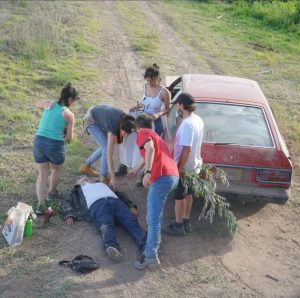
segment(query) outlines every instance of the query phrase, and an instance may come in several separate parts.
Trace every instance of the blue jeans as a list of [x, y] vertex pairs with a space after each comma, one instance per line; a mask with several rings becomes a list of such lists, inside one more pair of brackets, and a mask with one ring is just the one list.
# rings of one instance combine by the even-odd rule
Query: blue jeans
[[119, 245], [116, 239], [115, 226], [115, 221], [120, 224], [126, 229], [133, 239], [137, 245], [140, 251], [143, 251], [146, 244], [147, 234], [143, 228], [139, 224], [136, 218], [130, 211], [126, 205], [122, 200], [116, 198], [110, 197], [106, 197], [98, 200], [89, 208], [90, 214], [97, 228], [101, 233], [102, 241], [105, 249], [108, 247], [112, 247], [119, 248]]
[[155, 182], [151, 184], [147, 196], [147, 223], [148, 225], [147, 242], [144, 254], [147, 257], [153, 257], [157, 256], [159, 247], [161, 240], [161, 225], [164, 206], [167, 199], [172, 193], [176, 187], [178, 182], [178, 176], [160, 176]]
[[95, 125], [90, 125], [87, 127], [87, 131], [100, 147], [100, 148], [96, 149], [87, 159], [84, 163], [90, 166], [91, 165], [98, 160], [100, 160], [100, 175], [102, 176], [106, 176], [108, 175], [107, 154], [107, 137], [103, 131], [98, 126], [94, 124]]
[[163, 131], [163, 125], [162, 118], [160, 117], [154, 121], [155, 132], [160, 136], [162, 135]]

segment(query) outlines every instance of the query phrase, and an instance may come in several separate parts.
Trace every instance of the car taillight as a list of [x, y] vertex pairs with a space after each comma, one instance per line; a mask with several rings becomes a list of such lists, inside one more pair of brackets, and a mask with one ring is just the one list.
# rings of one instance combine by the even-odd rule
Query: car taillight
[[287, 171], [280, 170], [260, 169], [258, 171], [257, 169], [256, 180], [259, 182], [279, 183], [290, 183], [291, 181], [291, 171], [285, 170]]

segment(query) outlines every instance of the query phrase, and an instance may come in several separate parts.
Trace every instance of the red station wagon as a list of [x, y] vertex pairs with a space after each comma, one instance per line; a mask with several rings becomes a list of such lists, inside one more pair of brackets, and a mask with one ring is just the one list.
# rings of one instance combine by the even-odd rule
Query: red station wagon
[[[280, 133], [271, 109], [263, 93], [257, 83], [251, 80], [233, 77], [215, 75], [193, 74], [186, 74], [179, 77], [167, 77], [167, 83], [173, 102], [181, 92], [189, 93], [194, 97], [197, 107], [196, 113], [204, 120], [204, 137], [201, 152], [203, 162], [214, 165], [224, 170], [230, 185], [228, 189], [219, 183], [216, 191], [230, 200], [250, 201], [254, 202], [259, 201], [278, 203], [285, 203], [289, 197], [292, 173], [292, 165], [287, 147]], [[174, 144], [176, 129], [176, 108], [174, 104], [166, 118], [165, 124], [164, 137], [169, 144]]]

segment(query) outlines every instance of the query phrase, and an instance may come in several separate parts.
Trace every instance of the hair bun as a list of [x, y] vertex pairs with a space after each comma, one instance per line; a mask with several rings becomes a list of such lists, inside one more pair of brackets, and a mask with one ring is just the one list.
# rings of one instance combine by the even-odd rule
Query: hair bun
[[159, 67], [155, 62], [152, 66], [157, 69], [159, 69]]

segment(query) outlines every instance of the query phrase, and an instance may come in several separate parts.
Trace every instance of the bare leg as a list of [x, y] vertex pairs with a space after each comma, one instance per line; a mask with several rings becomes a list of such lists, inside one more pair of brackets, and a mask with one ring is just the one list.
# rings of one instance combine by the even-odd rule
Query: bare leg
[[53, 194], [56, 190], [60, 180], [61, 175], [62, 163], [61, 165], [57, 165], [51, 164], [52, 166], [52, 172], [50, 178], [49, 193]]
[[48, 195], [47, 190], [47, 184], [49, 169], [49, 162], [45, 163], [38, 164], [38, 177], [36, 183], [36, 190], [39, 203], [40, 204], [44, 202]]
[[176, 219], [174, 220], [178, 223], [182, 223], [183, 222], [183, 218], [185, 214], [186, 208], [186, 199], [182, 199], [184, 200], [175, 200], [175, 215]]
[[191, 194], [187, 195], [185, 198], [186, 204], [184, 216], [185, 219], [190, 219], [190, 216], [193, 203], [193, 198]]

